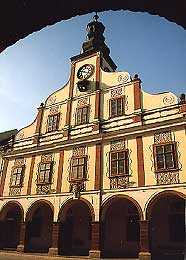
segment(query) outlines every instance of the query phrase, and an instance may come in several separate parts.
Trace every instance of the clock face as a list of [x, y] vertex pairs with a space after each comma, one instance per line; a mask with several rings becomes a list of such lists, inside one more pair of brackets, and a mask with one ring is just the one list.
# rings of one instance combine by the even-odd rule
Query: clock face
[[78, 79], [83, 80], [88, 78], [92, 75], [94, 70], [94, 66], [90, 64], [86, 64], [81, 67], [79, 69], [77, 73], [77, 75]]

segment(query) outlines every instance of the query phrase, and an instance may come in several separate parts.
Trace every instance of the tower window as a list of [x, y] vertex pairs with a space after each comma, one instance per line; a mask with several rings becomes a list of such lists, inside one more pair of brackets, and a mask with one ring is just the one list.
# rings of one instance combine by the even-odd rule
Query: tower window
[[76, 125], [79, 125], [88, 123], [89, 119], [89, 106], [84, 106], [86, 107], [80, 107], [76, 109]]
[[54, 115], [49, 115], [48, 118], [47, 132], [51, 132], [57, 130], [58, 130], [59, 125], [59, 121], [60, 115], [59, 113]]
[[111, 118], [120, 116], [124, 115], [124, 97], [116, 97], [118, 98], [111, 99], [110, 102], [110, 116]]
[[154, 145], [154, 152], [155, 170], [157, 171], [172, 170], [177, 169], [178, 166], [176, 148], [176, 143], [168, 143], [166, 144]]
[[84, 156], [80, 157], [72, 157], [71, 163], [70, 180], [71, 182], [76, 181], [81, 181], [86, 179], [87, 162], [87, 156]]

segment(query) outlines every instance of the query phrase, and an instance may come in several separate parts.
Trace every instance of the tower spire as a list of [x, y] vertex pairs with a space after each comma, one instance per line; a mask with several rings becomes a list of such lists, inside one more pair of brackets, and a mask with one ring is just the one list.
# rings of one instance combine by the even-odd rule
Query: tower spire
[[110, 56], [110, 50], [106, 44], [104, 35], [105, 27], [102, 23], [103, 22], [98, 21], [99, 17], [97, 13], [97, 11], [88, 24], [86, 28], [87, 33], [86, 38], [82, 45], [81, 53], [71, 58], [71, 61], [80, 59], [81, 57], [86, 58], [84, 57], [88, 57], [94, 53], [96, 56], [98, 51], [99, 52], [100, 58], [100, 65], [103, 71], [115, 71], [117, 67], [116, 65]]
[[87, 33], [86, 40], [82, 45], [83, 53], [94, 50], [96, 51], [100, 51], [104, 54], [105, 54], [109, 55], [110, 51], [106, 44], [105, 43], [105, 38], [103, 34], [105, 30], [105, 26], [100, 22], [98, 21], [99, 17], [97, 13], [96, 11], [96, 13], [93, 17], [92, 21], [89, 23], [88, 24], [86, 28]]

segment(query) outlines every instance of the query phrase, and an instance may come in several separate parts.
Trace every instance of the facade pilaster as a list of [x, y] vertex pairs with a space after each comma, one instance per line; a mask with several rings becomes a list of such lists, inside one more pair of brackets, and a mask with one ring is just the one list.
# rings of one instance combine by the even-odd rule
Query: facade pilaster
[[17, 251], [20, 252], [24, 252], [25, 246], [25, 241], [26, 227], [26, 223], [24, 222], [23, 221], [20, 225], [20, 232], [19, 245], [17, 247]]
[[141, 220], [140, 223], [140, 245], [139, 260], [149, 260], [151, 259], [151, 255], [149, 251], [149, 224], [148, 220]]
[[59, 222], [53, 222], [52, 227], [52, 239], [51, 248], [50, 246], [48, 254], [52, 256], [54, 255], [58, 255], [58, 246], [59, 230]]
[[91, 231], [92, 229], [91, 238], [91, 250], [89, 252], [89, 257], [92, 258], [100, 258], [101, 253], [100, 246], [101, 241], [100, 236], [101, 236], [100, 227], [100, 222], [92, 222], [92, 227]]

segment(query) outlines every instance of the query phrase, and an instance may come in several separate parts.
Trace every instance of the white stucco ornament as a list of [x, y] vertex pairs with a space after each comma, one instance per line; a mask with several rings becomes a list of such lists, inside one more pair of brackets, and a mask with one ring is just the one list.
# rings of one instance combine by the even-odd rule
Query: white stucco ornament
[[47, 101], [47, 105], [52, 105], [56, 103], [56, 96], [52, 96], [50, 97], [49, 97]]
[[175, 103], [175, 97], [172, 95], [168, 95], [163, 98], [163, 103], [166, 105], [170, 105], [174, 103]]
[[24, 138], [24, 133], [22, 132], [18, 132], [18, 134], [17, 134], [15, 139], [18, 140], [20, 140]]
[[130, 82], [130, 74], [127, 72], [122, 72], [124, 73], [120, 73], [118, 77], [118, 82], [121, 84]]

